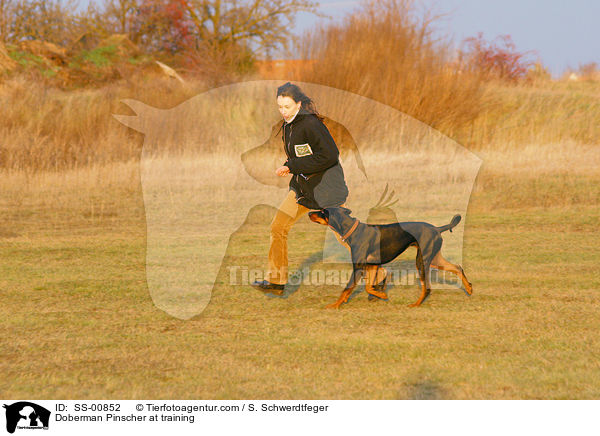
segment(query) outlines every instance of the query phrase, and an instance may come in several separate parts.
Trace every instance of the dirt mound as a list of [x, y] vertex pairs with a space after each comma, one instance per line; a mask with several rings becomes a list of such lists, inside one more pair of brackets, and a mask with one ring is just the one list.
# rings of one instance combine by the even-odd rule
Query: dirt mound
[[100, 38], [90, 32], [84, 32], [77, 37], [73, 42], [69, 48], [68, 52], [72, 55], [82, 51], [83, 50], [91, 50], [97, 46], [100, 42]]
[[[39, 80], [63, 88], [74, 88], [82, 86], [94, 86], [119, 80], [135, 81], [134, 77], [141, 72], [155, 71], [157, 67], [152, 58], [146, 55], [124, 34], [114, 34], [103, 39], [89, 32], [83, 32], [66, 48], [41, 40], [22, 41], [15, 44], [0, 44], [0, 72], [4, 76], [15, 74], [24, 74], [29, 76], [30, 80]], [[182, 82], [181, 78], [177, 79]]]
[[141, 52], [137, 46], [124, 34], [114, 34], [98, 42], [97, 48], [114, 47], [116, 56], [117, 55], [120, 57], [132, 57], [137, 56], [141, 54]]
[[49, 42], [37, 40], [31, 40], [29, 41], [23, 41], [19, 43], [19, 48], [23, 51], [39, 57], [55, 65], [67, 65], [67, 53], [66, 49]]

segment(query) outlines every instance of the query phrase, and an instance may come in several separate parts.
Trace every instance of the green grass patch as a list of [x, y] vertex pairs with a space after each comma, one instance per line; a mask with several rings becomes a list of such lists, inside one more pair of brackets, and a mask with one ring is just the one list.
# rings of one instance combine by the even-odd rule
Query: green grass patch
[[78, 56], [81, 60], [89, 62], [93, 64], [97, 67], [104, 67], [110, 65], [112, 62], [112, 60], [116, 54], [117, 48], [115, 45], [107, 45], [109, 46], [99, 47], [92, 50], [83, 50]]
[[21, 66], [26, 67], [37, 66], [44, 65], [44, 59], [38, 56], [31, 53], [18, 50], [13, 50], [8, 52], [10, 57], [20, 64]]

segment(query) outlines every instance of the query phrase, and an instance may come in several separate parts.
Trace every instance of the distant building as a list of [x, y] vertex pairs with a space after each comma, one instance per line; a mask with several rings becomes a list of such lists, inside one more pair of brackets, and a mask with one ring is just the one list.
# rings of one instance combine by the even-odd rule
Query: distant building
[[292, 80], [298, 78], [301, 72], [311, 68], [314, 64], [315, 60], [290, 59], [288, 60], [266, 60], [256, 61], [257, 70], [260, 76], [264, 79], [288, 79]]

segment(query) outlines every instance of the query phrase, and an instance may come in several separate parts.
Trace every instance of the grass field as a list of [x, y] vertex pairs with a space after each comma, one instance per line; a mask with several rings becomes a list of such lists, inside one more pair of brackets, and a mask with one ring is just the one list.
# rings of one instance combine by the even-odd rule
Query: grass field
[[[574, 145], [534, 145], [521, 151], [481, 151], [484, 161], [468, 210], [465, 224], [463, 265], [475, 290], [470, 299], [458, 290], [436, 290], [420, 309], [408, 309], [417, 289], [392, 288], [390, 301], [370, 303], [363, 292], [337, 312], [322, 309], [338, 297], [342, 286], [302, 286], [287, 299], [268, 297], [246, 286], [229, 286], [226, 265], [245, 260], [260, 267], [266, 264], [268, 233], [264, 220], [234, 233], [210, 303], [201, 315], [186, 321], [175, 319], [155, 307], [149, 295], [145, 277], [146, 225], [138, 162], [59, 173], [5, 172], [0, 180], [0, 288], [2, 292], [0, 386], [3, 398], [134, 398], [229, 399], [243, 398], [312, 399], [567, 399], [594, 399], [600, 397], [600, 374], [598, 366], [600, 307], [598, 270], [600, 237], [600, 174], [592, 170], [600, 160], [598, 147]], [[296, 267], [315, 249], [324, 229], [304, 220], [290, 234], [290, 267]], [[273, 211], [266, 206], [255, 212], [268, 217]]]

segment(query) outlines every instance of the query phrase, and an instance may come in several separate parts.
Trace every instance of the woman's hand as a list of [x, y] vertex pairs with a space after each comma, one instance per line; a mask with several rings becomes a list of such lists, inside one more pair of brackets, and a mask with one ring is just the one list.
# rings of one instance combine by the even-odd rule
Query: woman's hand
[[275, 171], [278, 176], [282, 177], [288, 175], [290, 172], [289, 168], [286, 166], [282, 166], [278, 168]]

